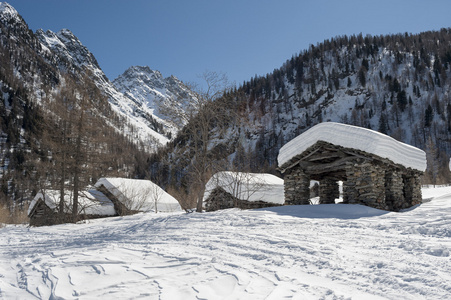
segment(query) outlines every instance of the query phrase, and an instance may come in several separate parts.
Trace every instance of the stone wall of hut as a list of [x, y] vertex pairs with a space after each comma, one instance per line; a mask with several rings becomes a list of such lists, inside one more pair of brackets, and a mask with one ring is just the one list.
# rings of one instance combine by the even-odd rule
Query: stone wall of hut
[[304, 173], [302, 169], [298, 167], [294, 167], [287, 170], [284, 175], [284, 189], [285, 205], [305, 205], [310, 204], [310, 188], [309, 190], [310, 182], [310, 176]]
[[30, 216], [30, 223], [29, 221], [30, 226], [45, 226], [59, 224], [64, 223], [65, 220], [61, 220], [61, 216], [60, 218], [57, 213], [51, 209], [42, 201], [38, 201], [36, 204], [34, 209]]
[[279, 206], [278, 204], [261, 201], [248, 201], [239, 199], [233, 196], [220, 187], [218, 187], [212, 191], [209, 196], [204, 203], [206, 211], [214, 211], [224, 209], [234, 208], [247, 209], [252, 209], [268, 207]]
[[[364, 205], [384, 210], [397, 211], [422, 203], [421, 186], [420, 180], [422, 172], [395, 166], [374, 160], [361, 163], [347, 162], [344, 167], [346, 178], [343, 182], [343, 203]], [[297, 165], [290, 169], [286, 170], [284, 178], [285, 205], [299, 205], [310, 204], [309, 200], [310, 192], [309, 188], [311, 177], [305, 173], [303, 169]], [[331, 180], [326, 174], [322, 174], [322, 178], [319, 189], [320, 199], [320, 203], [335, 203], [335, 198], [338, 198], [338, 185], [337, 181]]]
[[[41, 200], [37, 202], [35, 207], [29, 216], [30, 219], [29, 224], [31, 226], [47, 226], [68, 223], [73, 223], [73, 217], [71, 213], [65, 213], [62, 215], [59, 214], [57, 210], [53, 210], [46, 205], [44, 201]], [[82, 213], [78, 215], [78, 221], [92, 219], [110, 217], [112, 216], [96, 215], [87, 215]]]

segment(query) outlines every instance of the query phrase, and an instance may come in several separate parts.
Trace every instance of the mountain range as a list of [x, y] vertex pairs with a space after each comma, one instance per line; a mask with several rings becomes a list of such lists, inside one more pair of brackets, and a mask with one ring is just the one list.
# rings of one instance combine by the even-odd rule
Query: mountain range
[[130, 68], [112, 82], [104, 74], [93, 55], [78, 39], [69, 29], [63, 29], [56, 33], [49, 31], [37, 30], [36, 35], [42, 46], [52, 54], [58, 62], [59, 69], [64, 71], [73, 70], [80, 72], [84, 67], [92, 73], [92, 79], [101, 92], [107, 95], [112, 108], [119, 116], [124, 117], [131, 126], [135, 128], [137, 138], [153, 147], [163, 145], [172, 137], [183, 124], [172, 122], [164, 113], [164, 106], [176, 106], [183, 109], [185, 103], [189, 103], [190, 99], [195, 97], [183, 83], [175, 77], [163, 78], [160, 72], [152, 70], [148, 67], [135, 66]]

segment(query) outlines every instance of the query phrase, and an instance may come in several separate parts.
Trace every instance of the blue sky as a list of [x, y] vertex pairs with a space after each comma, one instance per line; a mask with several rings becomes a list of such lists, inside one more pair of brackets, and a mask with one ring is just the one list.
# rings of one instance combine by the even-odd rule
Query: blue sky
[[293, 55], [326, 39], [340, 35], [365, 34], [375, 35], [407, 32], [414, 33], [451, 27], [451, 0], [371, 0], [279, 0], [275, 1], [259, 0], [178, 0], [11, 0], [7, 1], [18, 10], [33, 31], [40, 29], [58, 31], [63, 28], [70, 29], [95, 56], [107, 76], [112, 80], [133, 65], [148, 65], [151, 69], [158, 70], [166, 77], [173, 75], [186, 82], [195, 82], [199, 80], [198, 76], [207, 70], [225, 73], [229, 79], [239, 84], [255, 75], [264, 75], [279, 67]]

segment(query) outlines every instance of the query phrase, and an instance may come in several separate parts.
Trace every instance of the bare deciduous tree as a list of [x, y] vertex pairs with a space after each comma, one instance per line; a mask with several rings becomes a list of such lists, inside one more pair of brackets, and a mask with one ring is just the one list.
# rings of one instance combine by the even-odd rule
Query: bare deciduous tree
[[158, 213], [158, 206], [164, 193], [164, 192], [160, 187], [155, 184], [153, 184], [150, 189], [151, 189], [150, 194], [150, 198], [154, 205], [154, 209], [155, 213]]
[[189, 87], [195, 96], [191, 98], [191, 102], [185, 105], [185, 110], [175, 109], [173, 110], [166, 108], [166, 114], [172, 114], [170, 118], [187, 122], [183, 129], [179, 132], [178, 140], [183, 140], [184, 145], [182, 145], [180, 150], [186, 153], [186, 157], [189, 157], [189, 162], [184, 162], [188, 186], [189, 184], [188, 193], [195, 194], [197, 211], [202, 212], [202, 201], [206, 183], [211, 175], [218, 170], [218, 153], [221, 149], [217, 149], [219, 137], [223, 134], [226, 127], [227, 121], [231, 118], [230, 111], [226, 107], [232, 104], [225, 100], [224, 94], [229, 88], [229, 83], [225, 75], [217, 72], [206, 71], [200, 77], [202, 81], [202, 85], [189, 84]]
[[60, 191], [59, 212], [61, 219], [65, 219], [65, 197], [70, 194], [72, 206], [72, 221], [77, 222], [79, 210], [78, 203], [79, 195], [89, 183], [105, 159], [112, 158], [108, 156], [109, 145], [112, 141], [108, 140], [109, 136], [105, 131], [107, 127], [105, 123], [105, 119], [101, 117], [107, 101], [99, 92], [87, 75], [80, 79], [75, 79], [69, 75], [62, 76], [60, 85], [47, 100], [44, 104], [49, 107], [46, 117], [46, 129], [43, 141], [43, 146], [50, 151], [50, 163], [42, 164], [49, 176], [44, 177], [51, 182], [42, 183], [48, 188], [55, 187]]
[[190, 167], [190, 176], [194, 189], [197, 193], [197, 201], [196, 210], [202, 213], [202, 205], [205, 185], [213, 172], [218, 169], [218, 160], [214, 153], [214, 135], [220, 133], [227, 122], [226, 121], [230, 116], [225, 113], [226, 106], [230, 104], [226, 102], [224, 98], [220, 99], [228, 88], [228, 81], [225, 75], [214, 72], [206, 72], [201, 76], [205, 83], [205, 87], [196, 89], [197, 101], [194, 112], [190, 112], [191, 114], [190, 121], [185, 128], [189, 137], [191, 138], [191, 144], [194, 155]]

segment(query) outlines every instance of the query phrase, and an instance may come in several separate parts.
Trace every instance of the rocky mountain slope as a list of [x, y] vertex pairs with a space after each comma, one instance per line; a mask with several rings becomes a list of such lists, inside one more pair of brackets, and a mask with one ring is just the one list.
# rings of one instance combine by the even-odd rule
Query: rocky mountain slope
[[48, 31], [37, 30], [36, 35], [43, 46], [55, 56], [56, 61], [54, 62], [61, 70], [79, 72], [85, 67], [91, 74], [92, 80], [96, 85], [108, 98], [112, 108], [118, 115], [126, 120], [127, 126], [121, 129], [126, 135], [133, 135], [133, 138], [140, 140], [151, 148], [160, 146], [166, 144], [174, 131], [173, 127], [165, 121], [152, 113], [154, 108], [146, 105], [155, 103], [140, 103], [135, 99], [123, 94], [114, 85], [105, 75], [101, 69], [92, 53], [75, 37], [71, 31], [64, 29], [56, 33]]
[[152, 70], [147, 66], [133, 66], [126, 70], [124, 73], [113, 80], [114, 86], [127, 97], [133, 100], [135, 104], [143, 110], [157, 117], [165, 122], [169, 128], [173, 128], [172, 132], [174, 136], [181, 127], [186, 124], [187, 120], [182, 118], [177, 118], [177, 116], [183, 115], [186, 110], [190, 108], [190, 105], [196, 97], [196, 96], [187, 86], [174, 76], [164, 78], [160, 72]]

